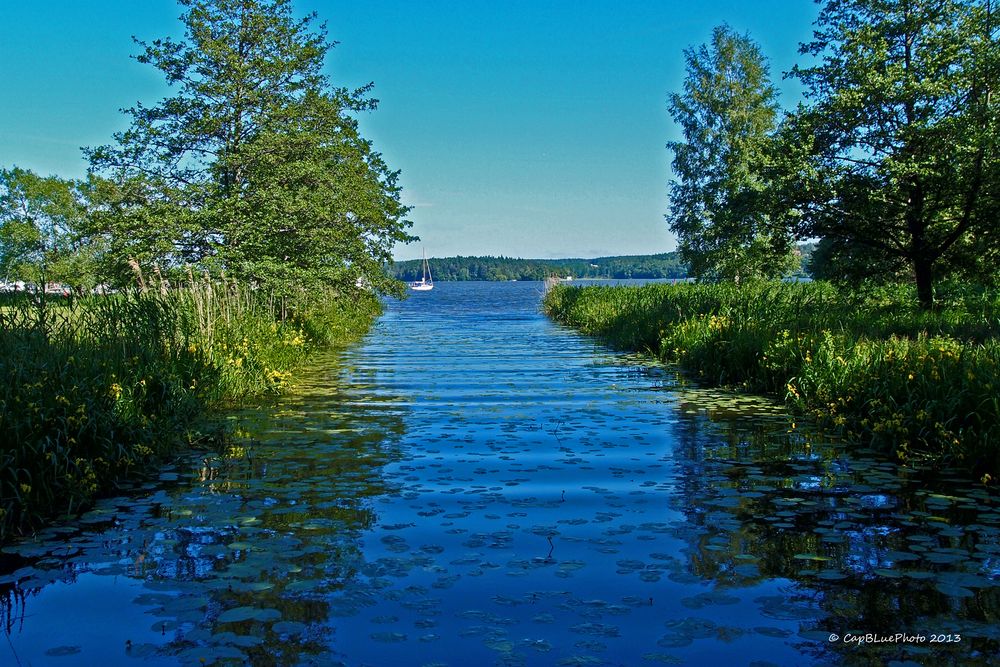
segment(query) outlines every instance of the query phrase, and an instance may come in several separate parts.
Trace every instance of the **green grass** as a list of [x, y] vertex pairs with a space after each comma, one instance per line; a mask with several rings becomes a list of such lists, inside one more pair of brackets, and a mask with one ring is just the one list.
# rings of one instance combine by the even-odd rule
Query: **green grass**
[[113, 488], [132, 471], [153, 464], [183, 448], [218, 436], [202, 433], [208, 411], [257, 395], [281, 391], [294, 383], [294, 374], [314, 348], [345, 343], [365, 332], [381, 308], [375, 297], [340, 298], [330, 295], [295, 304], [279, 304], [248, 289], [207, 283], [164, 294], [131, 294], [42, 302], [22, 296], [8, 297], [0, 305], [0, 407], [0, 540], [38, 525], [45, 518], [77, 511], [98, 495]]
[[956, 289], [943, 295], [943, 308], [930, 312], [917, 309], [907, 287], [885, 288], [877, 291], [842, 293], [827, 283], [797, 283], [648, 285], [643, 287], [557, 287], [547, 294], [543, 308], [553, 319], [599, 337], [617, 348], [652, 352], [665, 360], [675, 362], [705, 383], [738, 387], [785, 398], [798, 411], [809, 414], [853, 440], [876, 446], [888, 455], [913, 464], [953, 463], [995, 480], [1000, 467], [1000, 295], [993, 292]]

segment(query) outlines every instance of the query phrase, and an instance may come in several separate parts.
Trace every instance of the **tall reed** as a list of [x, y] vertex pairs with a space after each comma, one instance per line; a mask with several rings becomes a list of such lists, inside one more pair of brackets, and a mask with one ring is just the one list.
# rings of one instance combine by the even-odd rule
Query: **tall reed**
[[738, 386], [746, 390], [774, 394], [851, 438], [871, 444], [901, 460], [912, 463], [953, 462], [976, 471], [988, 482], [1000, 472], [1000, 340], [1000, 294], [975, 289], [953, 289], [940, 310], [927, 312], [913, 306], [912, 295], [903, 287], [845, 294], [825, 283], [794, 283], [649, 285], [642, 287], [558, 287], [547, 294], [543, 307], [551, 317], [624, 349], [645, 350], [682, 366], [706, 383]]
[[263, 393], [281, 391], [294, 382], [294, 371], [316, 347], [345, 341], [364, 332], [380, 308], [372, 296], [312, 298], [284, 304], [245, 286], [202, 280], [180, 289], [52, 301], [38, 297], [12, 296], [0, 302], [0, 376], [6, 379], [0, 388], [0, 540], [38, 524], [43, 517], [74, 512], [134, 471], [206, 438], [204, 417], [209, 409]]

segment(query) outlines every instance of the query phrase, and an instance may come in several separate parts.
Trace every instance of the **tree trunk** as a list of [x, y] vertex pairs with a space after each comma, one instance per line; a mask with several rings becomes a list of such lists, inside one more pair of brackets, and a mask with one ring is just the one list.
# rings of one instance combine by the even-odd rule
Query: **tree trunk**
[[927, 222], [924, 216], [925, 190], [920, 180], [914, 177], [911, 181], [909, 188], [909, 197], [904, 215], [908, 231], [910, 235], [910, 256], [912, 260], [919, 304], [923, 310], [930, 310], [933, 306], [933, 280], [932, 269], [933, 261], [926, 236]]
[[933, 289], [933, 271], [932, 266], [933, 262], [923, 257], [918, 257], [913, 260], [913, 264], [918, 300], [922, 309], [929, 310], [934, 306]]

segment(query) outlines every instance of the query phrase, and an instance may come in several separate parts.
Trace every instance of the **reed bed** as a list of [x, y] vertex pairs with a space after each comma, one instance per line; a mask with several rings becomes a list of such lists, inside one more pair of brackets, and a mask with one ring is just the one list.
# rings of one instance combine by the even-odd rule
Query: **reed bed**
[[184, 289], [67, 299], [15, 295], [0, 302], [0, 402], [0, 540], [34, 527], [44, 518], [78, 511], [98, 495], [113, 488], [135, 470], [157, 462], [193, 444], [203, 444], [220, 437], [205, 419], [211, 409], [261, 394], [282, 391], [294, 382], [294, 373], [314, 348], [348, 341], [366, 330], [379, 310], [378, 300], [368, 295], [338, 298], [333, 294], [290, 302], [276, 300], [244, 287], [205, 280]]
[[726, 385], [782, 397], [799, 412], [808, 414], [852, 440], [871, 445], [911, 465], [955, 464], [974, 471], [986, 482], [996, 480], [1000, 466], [1000, 296], [995, 292], [957, 288], [945, 295], [940, 310], [920, 311], [906, 287], [844, 293], [825, 283], [772, 283], [744, 285], [660, 284], [637, 287], [558, 287], [547, 293], [543, 308], [550, 317], [623, 349], [647, 351], [677, 364], [707, 384]]

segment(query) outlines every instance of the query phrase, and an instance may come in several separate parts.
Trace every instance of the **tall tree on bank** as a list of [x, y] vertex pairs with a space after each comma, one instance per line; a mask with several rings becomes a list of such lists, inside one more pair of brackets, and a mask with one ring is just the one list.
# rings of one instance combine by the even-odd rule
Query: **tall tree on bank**
[[849, 266], [853, 257], [867, 257], [869, 274], [908, 265], [922, 307], [933, 306], [935, 278], [960, 269], [981, 269], [984, 253], [996, 253], [1000, 191], [998, 100], [995, 90], [1000, 74], [998, 22], [988, 0], [827, 0], [818, 19], [814, 40], [800, 49], [820, 61], [813, 67], [796, 67], [792, 73], [805, 84], [808, 103], [789, 118], [785, 131], [786, 192], [799, 213], [798, 232], [802, 237], [823, 237], [832, 255], [842, 255]]
[[376, 108], [368, 86], [354, 91], [332, 86], [323, 71], [324, 58], [333, 45], [313, 14], [296, 21], [289, 0], [182, 0], [185, 37], [179, 41], [168, 38], [143, 44], [137, 60], [158, 68], [176, 92], [153, 107], [139, 105], [126, 111], [132, 120], [130, 129], [115, 135], [116, 144], [88, 150], [93, 172], [101, 175], [94, 232], [106, 236], [119, 265], [132, 258], [174, 267], [188, 262], [282, 291], [319, 285], [351, 287], [360, 279], [380, 291], [398, 291], [398, 285], [381, 270], [396, 242], [410, 241], [397, 176], [362, 135], [352, 114]]
[[737, 280], [782, 276], [790, 267], [792, 243], [784, 221], [769, 211], [766, 171], [771, 138], [777, 122], [776, 92], [770, 81], [767, 63], [756, 43], [747, 36], [735, 34], [728, 26], [721, 26], [714, 29], [711, 44], [685, 50], [687, 66], [683, 92], [669, 95], [669, 113], [683, 130], [684, 140], [666, 144], [674, 154], [672, 166], [677, 180], [670, 183], [668, 224], [678, 238], [679, 252], [696, 278]]

